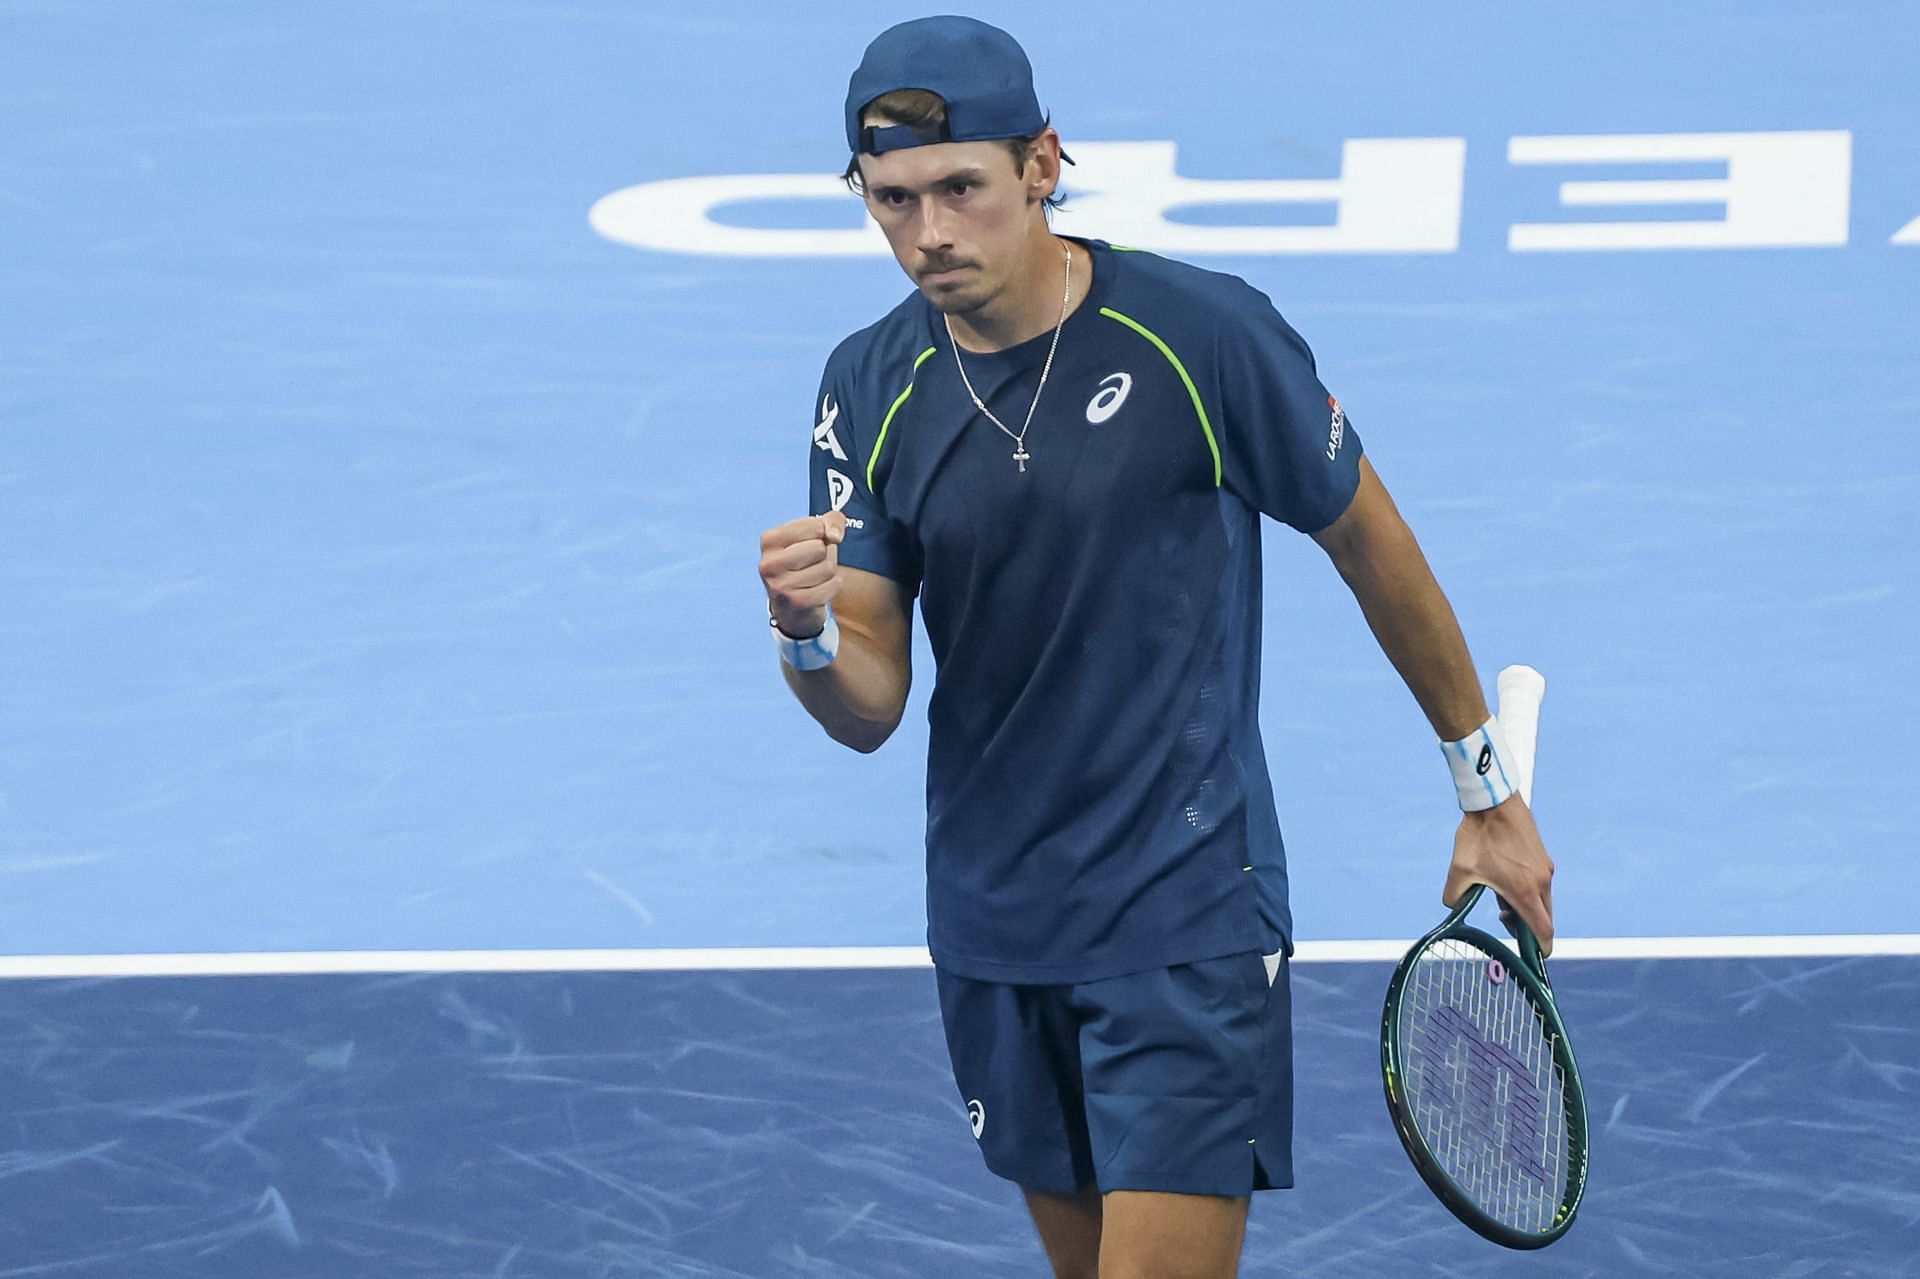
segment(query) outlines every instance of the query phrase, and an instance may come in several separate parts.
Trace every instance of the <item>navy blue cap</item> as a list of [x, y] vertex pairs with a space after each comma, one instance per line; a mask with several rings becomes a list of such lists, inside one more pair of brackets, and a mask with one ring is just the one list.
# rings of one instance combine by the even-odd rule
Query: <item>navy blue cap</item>
[[[850, 80], [844, 111], [849, 150], [871, 154], [939, 142], [991, 140], [1030, 136], [1046, 126], [1033, 86], [1031, 64], [1018, 43], [1005, 31], [972, 18], [950, 15], [915, 19], [891, 27], [873, 40]], [[885, 93], [908, 88], [927, 90], [943, 98], [947, 107], [946, 125], [921, 128], [906, 125], [862, 126], [861, 117], [866, 106]]]

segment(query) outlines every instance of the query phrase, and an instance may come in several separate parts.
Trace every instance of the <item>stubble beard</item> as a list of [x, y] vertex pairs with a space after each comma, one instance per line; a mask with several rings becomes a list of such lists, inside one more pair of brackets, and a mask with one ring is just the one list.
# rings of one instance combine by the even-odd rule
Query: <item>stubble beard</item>
[[922, 293], [935, 309], [950, 317], [967, 318], [983, 309], [998, 297], [1001, 290], [993, 287], [986, 281], [980, 281], [970, 287], [956, 290], [932, 290], [922, 289]]

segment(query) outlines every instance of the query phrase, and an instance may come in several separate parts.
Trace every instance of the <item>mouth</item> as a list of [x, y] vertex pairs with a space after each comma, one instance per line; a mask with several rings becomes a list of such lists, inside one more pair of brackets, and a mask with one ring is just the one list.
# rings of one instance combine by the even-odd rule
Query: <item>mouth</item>
[[924, 273], [920, 278], [922, 283], [929, 286], [938, 287], [956, 282], [961, 275], [973, 268], [965, 266], [958, 266], [949, 269]]

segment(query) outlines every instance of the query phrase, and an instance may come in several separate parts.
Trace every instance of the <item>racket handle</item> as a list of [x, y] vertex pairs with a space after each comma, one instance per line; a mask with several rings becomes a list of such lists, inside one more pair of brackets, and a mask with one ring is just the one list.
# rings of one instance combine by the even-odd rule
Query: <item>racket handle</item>
[[1517, 788], [1528, 805], [1532, 805], [1532, 786], [1537, 743], [1538, 719], [1545, 688], [1545, 678], [1531, 666], [1515, 664], [1502, 669], [1497, 678], [1497, 719], [1517, 773]]
[[[1531, 807], [1538, 729], [1538, 719], [1545, 688], [1545, 678], [1531, 666], [1515, 664], [1500, 670], [1496, 682], [1498, 704], [1496, 715], [1518, 775], [1516, 783], [1523, 799]], [[1536, 935], [1523, 921], [1517, 928], [1522, 960], [1551, 988]]]
[[1532, 929], [1522, 922], [1517, 931], [1522, 959], [1551, 991], [1551, 983], [1547, 974], [1545, 962], [1540, 950], [1538, 940]]

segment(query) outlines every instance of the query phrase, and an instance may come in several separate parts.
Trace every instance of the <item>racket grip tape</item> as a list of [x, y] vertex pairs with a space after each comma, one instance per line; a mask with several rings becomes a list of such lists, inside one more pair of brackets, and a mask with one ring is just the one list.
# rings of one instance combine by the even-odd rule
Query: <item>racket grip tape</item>
[[1532, 801], [1532, 785], [1537, 744], [1538, 720], [1545, 689], [1545, 678], [1531, 666], [1515, 664], [1500, 670], [1496, 683], [1498, 704], [1496, 716], [1517, 775], [1516, 788], [1531, 807]]

